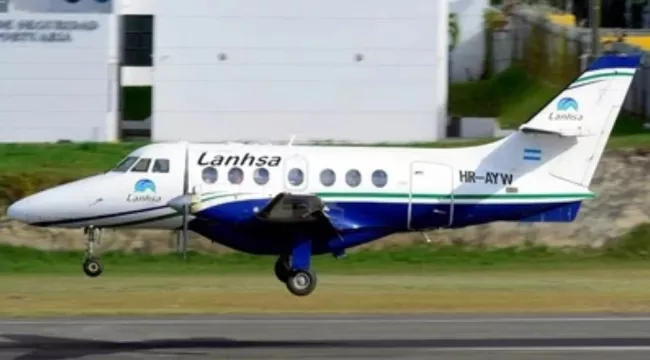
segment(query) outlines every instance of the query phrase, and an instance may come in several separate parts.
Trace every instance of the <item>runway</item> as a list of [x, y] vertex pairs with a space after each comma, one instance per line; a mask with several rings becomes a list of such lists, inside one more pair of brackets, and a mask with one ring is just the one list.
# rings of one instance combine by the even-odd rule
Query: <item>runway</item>
[[522, 359], [588, 359], [592, 360], [616, 358], [620, 360], [645, 359], [650, 358], [650, 315], [558, 315], [549, 316], [476, 315], [404, 316], [222, 316], [91, 318], [24, 320], [0, 320], [0, 359], [34, 360], [39, 359], [336, 359], [497, 359], [501, 360]]

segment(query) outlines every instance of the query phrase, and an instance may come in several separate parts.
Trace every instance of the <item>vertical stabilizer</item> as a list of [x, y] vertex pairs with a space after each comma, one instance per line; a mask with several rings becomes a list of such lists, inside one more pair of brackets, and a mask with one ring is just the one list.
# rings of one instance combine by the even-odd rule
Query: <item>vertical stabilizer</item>
[[520, 127], [524, 147], [528, 143], [534, 148], [543, 148], [545, 153], [556, 153], [549, 166], [552, 175], [585, 187], [589, 186], [633, 79], [641, 61], [641, 55], [606, 55], [597, 59], [576, 79], [529, 121]]

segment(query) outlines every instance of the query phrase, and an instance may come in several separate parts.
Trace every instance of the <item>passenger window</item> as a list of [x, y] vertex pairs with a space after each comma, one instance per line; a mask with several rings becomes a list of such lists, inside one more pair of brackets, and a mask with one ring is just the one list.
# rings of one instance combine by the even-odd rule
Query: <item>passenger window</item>
[[168, 173], [169, 171], [169, 160], [167, 159], [156, 159], [154, 162], [153, 169], [152, 167], [152, 172], [157, 173]]
[[244, 176], [243, 172], [240, 168], [237, 167], [231, 168], [228, 173], [228, 179], [231, 184], [241, 184], [243, 181], [243, 176]]
[[116, 165], [111, 171], [116, 172], [124, 172], [128, 171], [131, 167], [138, 159], [138, 157], [136, 157], [131, 156], [125, 158]]
[[288, 179], [289, 183], [293, 186], [297, 186], [301, 185], [304, 181], [304, 174], [302, 170], [298, 168], [294, 168], [289, 171], [288, 175]]
[[259, 185], [265, 185], [269, 180], [269, 171], [265, 168], [259, 168], [255, 170], [254, 175], [254, 181]]
[[334, 171], [330, 169], [324, 169], [320, 174], [320, 180], [322, 184], [323, 185], [327, 187], [331, 186], [335, 183], [336, 179], [336, 175]]
[[387, 183], [387, 174], [385, 171], [381, 170], [375, 170], [372, 174], [372, 183], [377, 187], [384, 187]]
[[141, 158], [138, 162], [131, 170], [131, 172], [146, 172], [150, 169], [149, 168], [151, 162], [151, 159], [145, 158]]
[[346, 183], [351, 187], [356, 187], [360, 185], [361, 181], [361, 175], [359, 171], [355, 169], [351, 169], [353, 170], [349, 170], [346, 174]]
[[202, 179], [205, 183], [210, 184], [212, 184], [216, 182], [218, 178], [218, 174], [217, 170], [213, 167], [207, 167], [203, 169], [202, 174]]

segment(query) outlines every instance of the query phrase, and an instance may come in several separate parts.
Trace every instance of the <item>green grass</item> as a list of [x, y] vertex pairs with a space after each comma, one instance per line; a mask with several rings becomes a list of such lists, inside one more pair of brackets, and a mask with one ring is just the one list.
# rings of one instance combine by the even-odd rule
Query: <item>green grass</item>
[[503, 129], [515, 128], [522, 123], [537, 111], [559, 91], [560, 87], [545, 83], [528, 75], [525, 70], [516, 67], [512, 67], [489, 79], [464, 83], [455, 83], [450, 85], [449, 96], [449, 114], [467, 117], [497, 117]]
[[84, 175], [99, 172], [106, 171], [112, 167], [128, 153], [145, 144], [140, 142], [132, 143], [69, 143], [51, 144], [47, 143], [37, 144], [0, 144], [0, 174], [23, 174], [28, 173], [61, 174]]
[[116, 275], [109, 272], [98, 278], [90, 279], [79, 273], [72, 275], [22, 275], [0, 276], [0, 317], [12, 317], [102, 315], [126, 315], [268, 313], [392, 313], [525, 312], [646, 312], [650, 310], [650, 270], [646, 268], [618, 268], [606, 267], [601, 269], [562, 270], [501, 272], [488, 270], [479, 272], [447, 272], [423, 271], [418, 274], [394, 274], [350, 275], [319, 273], [317, 290], [308, 297], [293, 297], [270, 273], [229, 275], [220, 273], [179, 275], [145, 274]]
[[[458, 245], [420, 245], [400, 246], [396, 245], [379, 250], [358, 250], [341, 259], [336, 259], [329, 255], [315, 256], [313, 266], [321, 271], [337, 273], [410, 273], [426, 270], [437, 271], [469, 271], [525, 269], [529, 270], [591, 268], [606, 266], [620, 267], [632, 264], [650, 268], [650, 262], [646, 262], [650, 254], [650, 232], [647, 227], [641, 227], [622, 239], [615, 246], [602, 249], [581, 249], [561, 250], [544, 247], [476, 248]], [[186, 261], [179, 253], [160, 254], [145, 254], [118, 252], [101, 253], [102, 262], [111, 272], [121, 274], [141, 273], [154, 274], [213, 273], [226, 274], [270, 272], [276, 257], [250, 255], [242, 253], [228, 253], [212, 254], [190, 252]], [[82, 251], [47, 251], [24, 247], [0, 245], [0, 274], [32, 273], [53, 274], [73, 274], [79, 272]]]
[[[335, 260], [328, 256], [315, 257], [313, 267], [318, 275], [318, 289], [306, 298], [293, 297], [272, 275], [274, 258], [236, 254], [211, 255], [191, 253], [187, 261], [183, 261], [178, 254], [150, 255], [107, 253], [103, 255], [104, 275], [93, 279], [84, 277], [80, 265], [80, 252], [50, 252], [0, 245], [0, 316], [58, 316], [136, 314], [277, 313], [332, 313], [505, 312], [650, 311], [650, 264], [645, 244], [633, 243], [613, 250], [586, 250], [566, 252], [541, 248], [476, 249], [458, 246], [419, 246], [372, 251], [358, 251], [345, 259]], [[647, 229], [633, 235], [647, 237]]]
[[[503, 129], [515, 129], [541, 109], [562, 90], [563, 86], [545, 82], [528, 74], [525, 70], [517, 67], [512, 67], [489, 79], [464, 83], [455, 83], [450, 85], [449, 96], [449, 114], [467, 117], [496, 117]], [[642, 129], [643, 119], [630, 114], [622, 114], [617, 121], [612, 136], [616, 138], [630, 137], [628, 143], [636, 145], [641, 138], [650, 132]], [[624, 146], [627, 141], [618, 141], [615, 146]], [[650, 134], [645, 139], [650, 140]]]

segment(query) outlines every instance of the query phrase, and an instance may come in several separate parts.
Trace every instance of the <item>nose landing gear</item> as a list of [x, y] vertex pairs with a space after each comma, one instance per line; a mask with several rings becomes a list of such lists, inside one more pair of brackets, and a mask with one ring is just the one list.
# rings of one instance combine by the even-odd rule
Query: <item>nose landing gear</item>
[[94, 248], [95, 242], [99, 243], [101, 239], [102, 230], [91, 226], [84, 228], [84, 234], [87, 235], [86, 248], [86, 252], [84, 255], [82, 267], [85, 274], [90, 277], [96, 277], [102, 274], [103, 268], [100, 262], [99, 257], [94, 256]]

